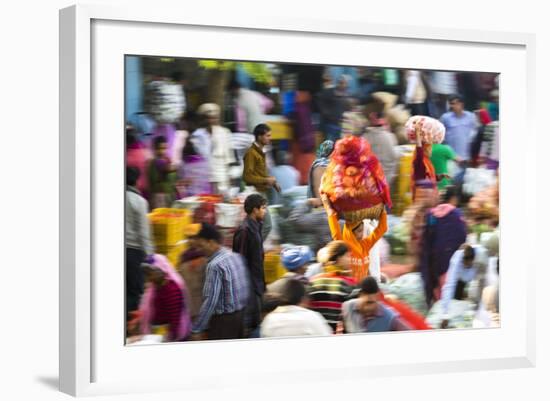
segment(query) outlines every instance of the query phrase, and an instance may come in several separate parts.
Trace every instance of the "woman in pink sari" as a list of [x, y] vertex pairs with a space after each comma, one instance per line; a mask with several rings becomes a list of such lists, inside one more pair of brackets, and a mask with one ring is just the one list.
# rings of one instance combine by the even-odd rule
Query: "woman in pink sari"
[[149, 160], [153, 158], [151, 150], [147, 148], [146, 144], [140, 141], [137, 137], [135, 130], [132, 126], [126, 126], [126, 167], [134, 167], [138, 169], [140, 173], [136, 188], [143, 194], [147, 196], [146, 192], [148, 187], [147, 178], [147, 167]]
[[167, 326], [167, 330], [164, 341], [168, 342], [183, 341], [189, 337], [191, 329], [191, 322], [189, 310], [189, 299], [187, 289], [184, 281], [172, 266], [164, 255], [155, 254], [149, 264], [145, 265], [146, 283], [146, 288], [140, 305], [141, 331], [142, 334], [150, 334], [154, 326]]

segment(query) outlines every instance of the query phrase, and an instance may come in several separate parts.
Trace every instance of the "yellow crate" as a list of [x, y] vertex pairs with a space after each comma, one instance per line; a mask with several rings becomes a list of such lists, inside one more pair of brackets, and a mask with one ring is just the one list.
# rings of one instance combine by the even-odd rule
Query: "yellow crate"
[[272, 121], [267, 121], [267, 125], [271, 128], [271, 134], [272, 140], [289, 140], [293, 139], [294, 135], [291, 123], [286, 120], [270, 120]]
[[283, 276], [287, 271], [282, 264], [281, 261], [280, 254], [270, 252], [265, 254], [264, 261], [264, 276], [266, 284], [270, 284]]
[[411, 184], [411, 180], [413, 157], [413, 153], [408, 153], [401, 157], [399, 164], [399, 173], [395, 181], [395, 190], [392, 197], [392, 201], [393, 205], [392, 212], [395, 215], [401, 215], [406, 208], [412, 203]]
[[180, 258], [181, 254], [186, 251], [187, 247], [187, 243], [181, 243], [183, 244], [178, 244], [173, 247], [168, 251], [166, 255], [168, 259], [174, 268], [177, 268]]
[[192, 223], [192, 215], [190, 211], [186, 209], [158, 208], [152, 211], [149, 215], [149, 219], [151, 224], [153, 240], [157, 247], [164, 247], [176, 245], [180, 241], [185, 238], [184, 233], [184, 228], [188, 225]]

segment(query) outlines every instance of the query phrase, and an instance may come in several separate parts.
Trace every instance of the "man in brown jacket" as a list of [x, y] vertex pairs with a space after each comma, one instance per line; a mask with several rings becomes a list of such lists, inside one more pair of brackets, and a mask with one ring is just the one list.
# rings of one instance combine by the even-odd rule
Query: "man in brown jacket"
[[[267, 192], [272, 188], [278, 192], [282, 191], [274, 176], [269, 176], [266, 161], [266, 157], [263, 148], [271, 143], [271, 128], [265, 124], [258, 124], [254, 130], [255, 141], [244, 156], [243, 180], [247, 185], [254, 186], [259, 194], [269, 199]], [[268, 211], [265, 217], [262, 229], [262, 236], [265, 241], [272, 227], [271, 217]]]

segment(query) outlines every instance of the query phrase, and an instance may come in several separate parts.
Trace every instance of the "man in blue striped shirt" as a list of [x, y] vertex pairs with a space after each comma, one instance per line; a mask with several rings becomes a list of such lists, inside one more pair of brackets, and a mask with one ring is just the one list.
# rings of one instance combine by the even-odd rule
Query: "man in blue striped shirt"
[[192, 331], [194, 340], [206, 339], [206, 330], [210, 339], [229, 339], [244, 338], [244, 309], [247, 304], [250, 291], [248, 272], [241, 256], [222, 246], [222, 237], [220, 233], [214, 226], [204, 223], [200, 231], [195, 237], [196, 247], [208, 257], [203, 292], [203, 300], [199, 314], [193, 325]]

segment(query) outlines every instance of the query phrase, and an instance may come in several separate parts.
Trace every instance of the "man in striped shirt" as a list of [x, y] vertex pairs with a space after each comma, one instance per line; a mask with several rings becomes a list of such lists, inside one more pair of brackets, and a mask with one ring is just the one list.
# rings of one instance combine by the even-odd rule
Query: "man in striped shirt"
[[244, 309], [247, 304], [250, 291], [248, 274], [243, 260], [241, 256], [222, 246], [222, 237], [219, 231], [213, 226], [203, 223], [200, 231], [195, 238], [196, 242], [196, 247], [208, 257], [203, 294], [203, 300], [199, 314], [193, 325], [192, 334], [192, 339], [197, 340], [206, 339], [205, 331], [207, 331], [209, 339], [229, 339], [244, 338]]

